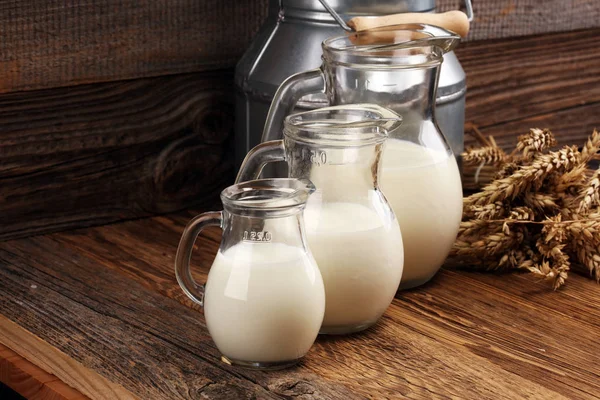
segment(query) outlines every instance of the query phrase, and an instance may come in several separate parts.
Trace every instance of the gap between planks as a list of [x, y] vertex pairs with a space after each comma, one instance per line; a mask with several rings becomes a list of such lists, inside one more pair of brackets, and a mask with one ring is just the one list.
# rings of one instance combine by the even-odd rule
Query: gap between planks
[[[136, 396], [121, 386], [110, 381], [93, 371], [87, 368], [75, 360], [0, 314], [0, 344], [7, 347], [10, 351], [0, 351], [0, 361], [5, 359], [9, 362], [14, 359], [9, 356], [12, 351], [45, 372], [53, 375], [65, 384], [84, 394], [78, 397], [71, 393], [71, 397], [55, 397], [59, 399], [80, 400], [88, 399], [95, 400], [140, 400]], [[51, 387], [61, 386], [55, 381], [48, 381]], [[33, 374], [34, 370], [24, 370], [30, 377], [35, 378]]]
[[25, 398], [31, 400], [90, 400], [90, 399], [61, 381], [55, 376], [46, 372], [28, 361], [4, 345], [0, 344], [0, 381]]

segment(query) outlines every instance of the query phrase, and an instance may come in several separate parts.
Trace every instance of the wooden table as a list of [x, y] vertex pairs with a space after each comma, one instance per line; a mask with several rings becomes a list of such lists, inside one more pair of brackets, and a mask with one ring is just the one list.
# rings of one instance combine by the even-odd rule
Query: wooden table
[[[600, 395], [600, 289], [595, 282], [572, 274], [565, 289], [551, 293], [546, 284], [523, 274], [497, 275], [444, 270], [425, 287], [399, 294], [380, 322], [373, 328], [361, 334], [344, 337], [320, 337], [304, 361], [293, 369], [277, 372], [256, 372], [221, 364], [218, 353], [207, 332], [203, 316], [178, 288], [173, 271], [173, 257], [182, 228], [193, 212], [184, 213], [0, 243], [0, 360], [0, 380], [33, 399], [32, 393], [52, 392], [56, 399], [98, 399], [259, 398], [350, 399], [365, 398], [533, 398], [537, 399], [590, 398]], [[206, 268], [217, 249], [220, 232], [212, 228], [196, 244], [204, 250], [192, 262], [200, 266], [198, 279], [205, 279]]]
[[[340, 399], [370, 398], [577, 399], [600, 397], [600, 287], [589, 279], [571, 274], [566, 287], [556, 292], [549, 291], [546, 284], [524, 274], [495, 275], [443, 270], [431, 283], [419, 289], [400, 293], [379, 323], [367, 332], [347, 337], [320, 337], [301, 365], [282, 372], [256, 372], [228, 366], [218, 361], [218, 352], [207, 333], [202, 315], [177, 287], [173, 270], [173, 257], [183, 226], [196, 213], [184, 213], [0, 242], [0, 380], [30, 399], [108, 399], [265, 398]], [[561, 142], [581, 143], [597, 124], [600, 101], [600, 53], [595, 46], [600, 29], [519, 39], [466, 44], [457, 52], [468, 77], [467, 121], [477, 123], [485, 134], [494, 134], [503, 147], [513, 146], [516, 136], [534, 126], [551, 127]], [[198, 279], [203, 279], [218, 245], [220, 231], [210, 229], [196, 242], [204, 251], [193, 260], [199, 269]]]

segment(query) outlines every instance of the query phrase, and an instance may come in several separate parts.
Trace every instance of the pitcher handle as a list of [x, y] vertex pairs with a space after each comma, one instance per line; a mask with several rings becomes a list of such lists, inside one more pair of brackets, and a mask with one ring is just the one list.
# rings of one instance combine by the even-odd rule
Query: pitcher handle
[[288, 77], [279, 87], [275, 94], [268, 113], [263, 131], [261, 142], [280, 139], [285, 117], [291, 112], [296, 104], [303, 96], [313, 93], [324, 93], [326, 82], [324, 73], [319, 67], [317, 69], [301, 72]]
[[265, 165], [272, 162], [282, 161], [286, 161], [285, 148], [282, 140], [274, 140], [261, 143], [256, 146], [249, 151], [243, 161], [235, 181], [236, 184], [242, 182], [258, 179]]
[[205, 286], [196, 282], [192, 276], [190, 266], [190, 262], [194, 243], [197, 237], [202, 230], [209, 226], [218, 226], [222, 228], [223, 217], [222, 212], [213, 212], [215, 211], [201, 214], [192, 219], [185, 228], [177, 250], [175, 262], [175, 271], [177, 280], [184, 293], [193, 301], [203, 307], [205, 290]]

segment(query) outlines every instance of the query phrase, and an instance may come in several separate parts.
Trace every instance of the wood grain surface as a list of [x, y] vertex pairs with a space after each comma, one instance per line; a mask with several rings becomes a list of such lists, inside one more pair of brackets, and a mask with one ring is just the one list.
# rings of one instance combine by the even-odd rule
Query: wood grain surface
[[[358, 398], [350, 390], [333, 382], [329, 382], [308, 371], [297, 371], [291, 374], [269, 374], [246, 371], [225, 366], [219, 360], [219, 355], [207, 333], [200, 313], [153, 290], [148, 290], [148, 279], [143, 279], [144, 284], [115, 272], [79, 249], [71, 251], [51, 237], [40, 237], [48, 257], [52, 252], [70, 272], [63, 275], [64, 270], [31, 254], [25, 256], [29, 260], [38, 260], [37, 267], [22, 275], [17, 265], [24, 255], [14, 242], [4, 242], [12, 249], [0, 255], [0, 312], [91, 369], [120, 384], [143, 399], [214, 398], [233, 399], [252, 395], [258, 398], [278, 398], [287, 393], [291, 395], [309, 391], [314, 394], [313, 398]], [[169, 292], [174, 292], [172, 265], [163, 265], [157, 273], [170, 282]], [[130, 271], [137, 270], [137, 262], [126, 261], [130, 257], [124, 254], [117, 257], [129, 265]], [[147, 244], [131, 242], [136, 249], [148, 250]], [[148, 233], [152, 237], [165, 237], [152, 228]], [[172, 246], [167, 253], [162, 249], [165, 258], [172, 258]], [[179, 233], [173, 232], [168, 236], [176, 241]], [[44, 317], [40, 318], [37, 312], [42, 312]], [[6, 262], [5, 255], [12, 261]]]
[[[320, 337], [301, 365], [290, 370], [270, 373], [250, 371], [224, 365], [207, 332], [202, 314], [179, 290], [173, 272], [173, 258], [183, 227], [195, 212], [185, 212], [104, 226], [0, 242], [0, 314], [53, 348], [26, 347], [28, 335], [10, 336], [0, 329], [0, 342], [59, 378], [61, 363], [51, 363], [53, 350], [68, 356], [69, 364], [77, 363], [142, 399], [172, 399], [291, 398], [316, 399], [361, 398], [592, 399], [600, 397], [600, 310], [600, 287], [588, 278], [571, 274], [566, 287], [554, 293], [545, 284], [525, 274], [480, 274], [445, 269], [425, 287], [399, 294], [380, 322], [367, 332], [349, 337]], [[13, 224], [12, 232], [43, 232], [43, 224], [23, 228], [14, 217], [19, 199], [30, 203], [32, 211], [50, 209], [54, 217], [44, 223], [52, 225], [83, 204], [92, 223], [103, 221], [98, 215], [133, 217], [145, 215], [147, 207], [164, 213], [171, 204], [184, 204], [199, 193], [216, 195], [215, 188], [227, 180], [227, 138], [219, 128], [197, 131], [184, 161], [165, 163], [175, 169], [197, 162], [198, 169], [206, 166], [203, 156], [216, 152], [220, 157], [213, 168], [192, 182], [214, 186], [202, 193], [200, 186], [180, 194], [191, 183], [178, 178], [158, 180], [174, 198], [189, 200], [167, 201], [167, 196], [144, 200], [139, 193], [161, 193], [153, 187], [158, 155], [174, 137], [184, 146], [196, 115], [183, 112], [177, 105], [194, 103], [200, 95], [189, 87], [210, 88], [225, 84], [221, 78], [195, 74], [110, 84], [95, 94], [93, 86], [73, 88], [57, 97], [54, 91], [40, 92], [38, 112], [31, 112], [31, 100], [18, 93], [3, 96], [1, 111], [13, 107], [0, 121], [30, 119], [35, 126], [30, 133], [1, 130], [0, 204], [4, 207], [1, 226]], [[504, 147], [512, 146], [516, 136], [532, 126], [551, 127], [563, 141], [581, 141], [598, 121], [598, 52], [594, 40], [599, 30], [465, 45], [459, 53], [468, 75], [467, 121], [477, 124], [484, 133], [493, 133]], [[204, 279], [220, 240], [220, 231], [210, 228], [198, 241], [193, 263], [197, 266], [197, 279]], [[71, 193], [61, 197], [42, 184], [39, 194], [29, 187], [43, 177], [54, 177], [51, 185], [64, 185]], [[69, 146], [88, 148], [93, 155], [57, 161], [49, 155], [69, 152]], [[61, 119], [72, 111], [67, 105], [97, 105], [96, 111]], [[141, 93], [161, 93], [160, 98], [168, 106], [148, 105]], [[69, 121], [71, 132], [83, 132], [76, 142], [56, 128]], [[46, 119], [45, 109], [56, 100], [54, 118]], [[210, 101], [227, 102], [224, 87]], [[69, 201], [75, 188], [81, 192], [80, 203]], [[155, 126], [167, 126], [158, 136], [147, 134]], [[37, 167], [17, 154], [25, 154], [40, 162]], [[94, 399], [95, 391], [84, 392], [73, 379], [73, 387]], [[2, 366], [13, 356], [0, 350]], [[115, 207], [102, 202], [113, 197], [121, 200]], [[103, 135], [114, 131], [121, 133], [102, 143]], [[104, 110], [124, 117], [104, 119]], [[133, 148], [134, 158], [124, 155]]]
[[[550, 128], [561, 143], [582, 145], [595, 128], [600, 128], [600, 52], [596, 43], [600, 34], [600, 29], [513, 39], [466, 43], [461, 45], [456, 52], [467, 75], [466, 123], [475, 123], [484, 134], [492, 134], [500, 146], [512, 150], [516, 144], [517, 137], [533, 127]], [[466, 137], [466, 146], [475, 142]]]
[[231, 146], [233, 109], [231, 74], [221, 73], [191, 74], [31, 92], [10, 93], [0, 96], [0, 213], [0, 240], [73, 227], [105, 223], [172, 211], [196, 204], [209, 205], [218, 202], [218, 192], [233, 176]]
[[[172, 211], [198, 204], [206, 205], [218, 202], [218, 190], [233, 180], [232, 140], [233, 112], [231, 73], [190, 74], [0, 95], [0, 212], [2, 216], [0, 240], [116, 221]], [[600, 122], [600, 53], [595, 45], [600, 29], [587, 31], [554, 34], [538, 37], [468, 43], [462, 45], [457, 51], [467, 75], [468, 86], [466, 120], [479, 126], [483, 133], [494, 135], [501, 146], [512, 149], [518, 136], [532, 127], [549, 127], [563, 143], [581, 143]]]
[[[87, 400], [90, 399], [64, 383], [55, 376], [46, 372], [42, 369], [24, 358], [4, 345], [0, 344], [0, 382], [4, 383], [15, 392], [27, 399], [32, 400]], [[3, 391], [0, 388], [0, 399]]]
[[[475, 17], [467, 40], [471, 41], [512, 37], [530, 35], [535, 35], [600, 27], [600, 2], [593, 0], [472, 0]], [[436, 0], [437, 10], [442, 12], [461, 8], [464, 0]]]
[[[372, 330], [349, 337], [320, 337], [300, 366], [283, 372], [255, 372], [228, 366], [217, 361], [219, 355], [206, 330], [203, 314], [192, 308], [177, 286], [173, 271], [173, 257], [183, 226], [194, 213], [183, 213], [64, 233], [28, 238], [0, 243], [0, 313], [79, 362], [142, 398], [163, 399], [192, 398], [289, 398], [294, 396], [307, 399], [367, 398], [590, 399], [600, 394], [600, 343], [596, 340], [600, 324], [600, 313], [595, 305], [600, 299], [600, 287], [589, 279], [572, 274], [564, 290], [549, 292], [547, 285], [527, 275], [490, 275], [444, 270], [430, 284], [415, 290], [400, 293], [382, 319]], [[217, 249], [220, 232], [212, 229], [199, 239], [193, 263], [197, 266], [197, 279], [205, 279], [208, 266]]]
[[[200, 71], [233, 66], [246, 49], [267, 15], [268, 0], [169, 0], [92, 0], [84, 2], [49, 0], [0, 0], [0, 92], [29, 90]], [[596, 0], [474, 0], [475, 17], [468, 40], [480, 40], [600, 27], [600, 3]], [[462, 0], [437, 0], [437, 11], [458, 10]]]
[[84, 2], [51, 0], [0, 0], [0, 92], [69, 86], [78, 84], [201, 71], [233, 66], [248, 44], [266, 15], [266, 4], [251, 0], [92, 0]]
[[50, 392], [58, 399], [84, 400], [89, 398], [103, 400], [137, 400], [137, 397], [133, 395], [122, 387], [109, 381], [42, 340], [0, 314], [0, 343], [4, 343], [8, 350], [24, 355], [24, 359], [20, 356], [6, 359], [15, 370], [20, 370], [23, 378], [35, 379], [40, 385], [40, 393], [27, 393], [32, 387], [37, 389], [35, 383], [24, 381], [19, 383], [18, 376], [9, 376], [5, 383], [14, 383], [13, 389], [29, 399], [36, 397], [46, 399]]

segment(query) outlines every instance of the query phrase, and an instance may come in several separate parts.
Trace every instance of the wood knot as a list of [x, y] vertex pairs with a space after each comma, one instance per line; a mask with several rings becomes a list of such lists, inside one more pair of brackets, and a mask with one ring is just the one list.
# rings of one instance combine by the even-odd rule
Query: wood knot
[[160, 153], [153, 165], [150, 193], [155, 201], [151, 202], [158, 212], [167, 212], [174, 211], [179, 204], [197, 203], [211, 194], [217, 196], [223, 185], [225, 179], [233, 176], [233, 153], [229, 147], [233, 137], [233, 117], [231, 113], [232, 106], [215, 108], [214, 103], [210, 107], [200, 108], [196, 115], [181, 132], [178, 138], [168, 143]]
[[282, 377], [269, 384], [269, 390], [282, 395], [291, 396], [295, 397], [304, 396], [301, 398], [317, 398], [315, 397], [311, 396], [315, 394], [316, 388], [309, 382], [305, 380], [294, 378]]
[[306, 400], [337, 399], [342, 398], [347, 400], [365, 398], [350, 390], [346, 387], [337, 383], [325, 380], [317, 375], [308, 373], [300, 373], [288, 370], [289, 371], [278, 373], [272, 373], [269, 381], [267, 387], [272, 393], [289, 398], [302, 399]]
[[233, 135], [233, 125], [234, 117], [231, 104], [223, 103], [201, 111], [194, 119], [190, 127], [193, 134], [198, 135], [207, 144], [220, 144], [224, 142]]

